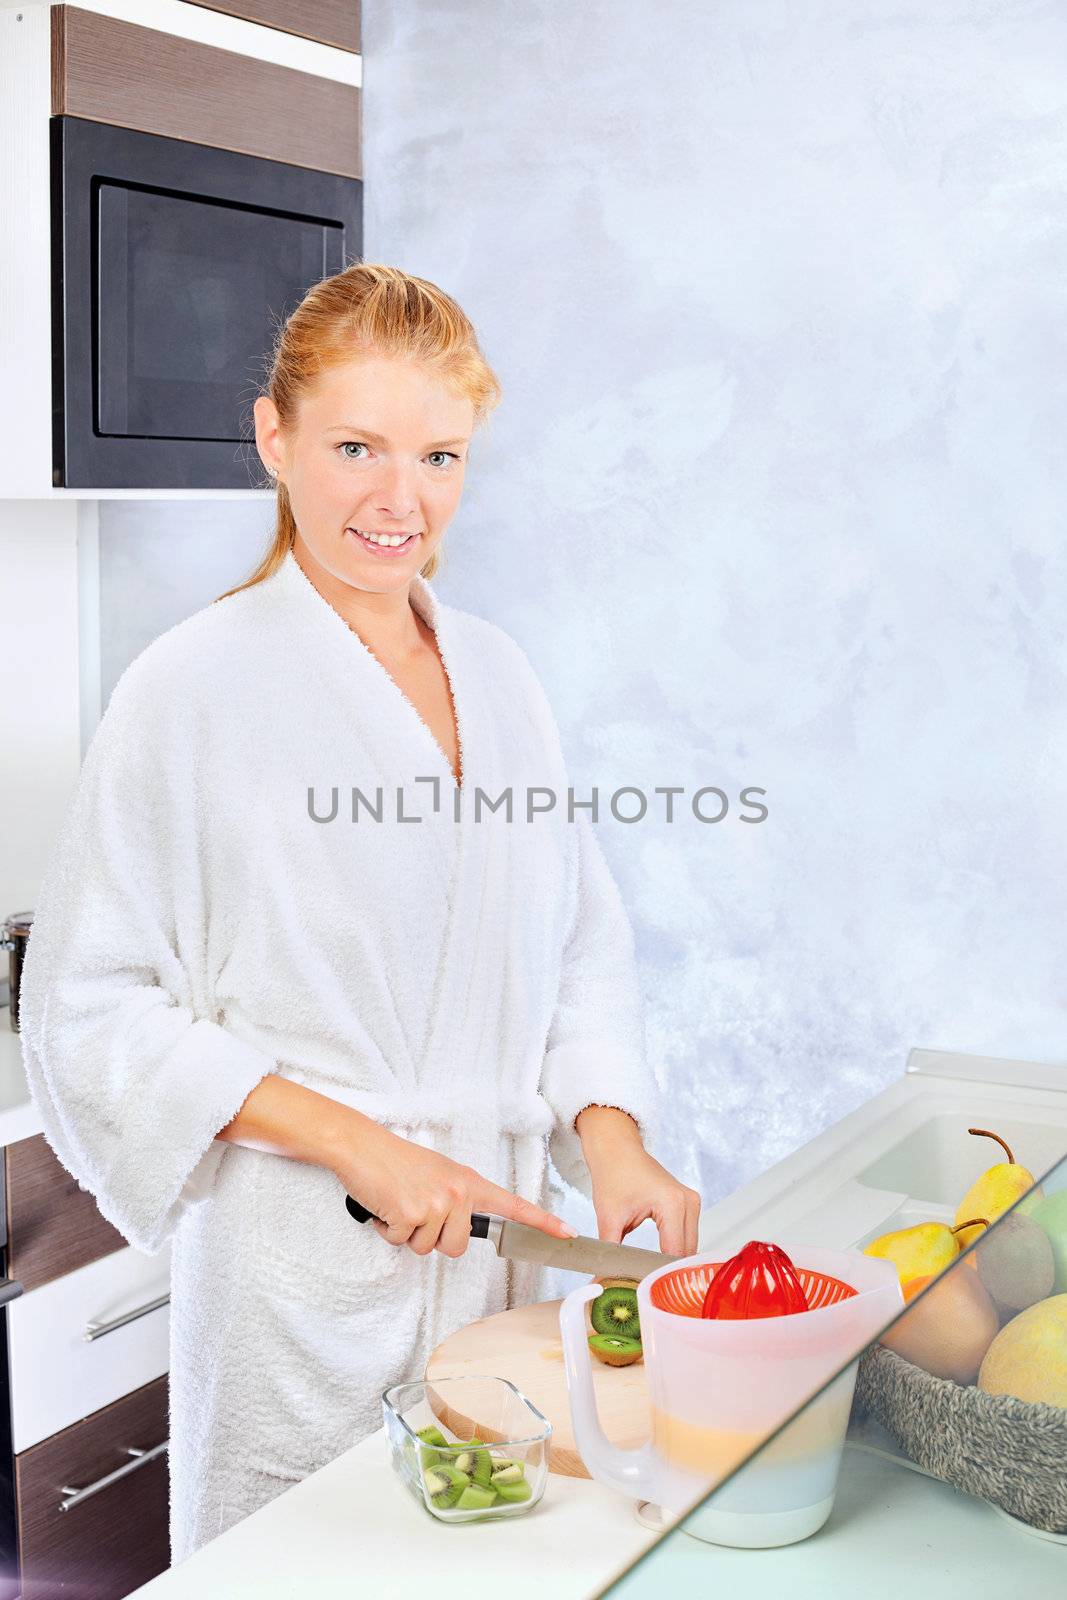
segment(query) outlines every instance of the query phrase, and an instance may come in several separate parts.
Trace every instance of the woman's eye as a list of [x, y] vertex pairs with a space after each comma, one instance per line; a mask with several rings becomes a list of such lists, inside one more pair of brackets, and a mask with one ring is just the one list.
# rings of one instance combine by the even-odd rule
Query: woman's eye
[[445, 451], [436, 451], [430, 453], [427, 459], [431, 461], [432, 464], [442, 466], [448, 461], [459, 461], [458, 453]]
[[338, 447], [346, 459], [353, 460], [363, 459], [362, 457], [348, 454], [348, 450], [354, 450], [365, 451], [367, 447], [363, 443], [352, 441], [345, 441]]

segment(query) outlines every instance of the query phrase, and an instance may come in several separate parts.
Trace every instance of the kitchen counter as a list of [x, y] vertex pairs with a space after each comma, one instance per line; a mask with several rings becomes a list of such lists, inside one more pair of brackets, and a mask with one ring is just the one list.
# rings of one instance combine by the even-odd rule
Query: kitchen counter
[[[549, 1475], [544, 1499], [531, 1513], [504, 1524], [441, 1525], [415, 1503], [391, 1470], [384, 1427], [207, 1545], [186, 1561], [135, 1592], [152, 1600], [214, 1599], [351, 1596], [355, 1587], [379, 1600], [414, 1600], [444, 1583], [468, 1582], [512, 1600], [592, 1600], [656, 1543], [658, 1535], [637, 1522], [633, 1502], [594, 1481]], [[956, 1134], [970, 1124], [1005, 1128], [1038, 1176], [1067, 1152], [1067, 1069], [1063, 1066], [914, 1050], [902, 1079], [701, 1217], [700, 1248], [734, 1249], [752, 1236], [855, 1248], [883, 1229], [949, 1213], [985, 1156]], [[823, 1529], [804, 1542], [775, 1550], [749, 1551], [713, 1546], [679, 1531], [617, 1584], [616, 1594], [626, 1600], [657, 1600], [662, 1594], [743, 1593], [755, 1600], [816, 1600], [833, 1593], [861, 1592], [864, 1600], [898, 1600], [909, 1593], [927, 1600], [973, 1600], [976, 1594], [1018, 1591], [1035, 1600], [1063, 1595], [1066, 1540], [1050, 1541], [1008, 1520], [994, 1508], [903, 1464], [890, 1438], [870, 1420], [852, 1422], [835, 1507]], [[631, 1234], [630, 1242], [658, 1247], [652, 1223]], [[568, 1289], [582, 1279], [566, 1273]]]
[[[506, 1524], [441, 1525], [419, 1508], [391, 1470], [384, 1428], [134, 1593], [146, 1600], [305, 1600], [349, 1600], [357, 1592], [377, 1600], [416, 1600], [465, 1583], [480, 1593], [516, 1600], [591, 1600], [656, 1541], [656, 1535], [638, 1524], [630, 1501], [595, 1482], [550, 1474], [544, 1498], [533, 1511]], [[678, 1531], [617, 1585], [619, 1600], [658, 1600], [665, 1595], [744, 1595], [750, 1600], [823, 1600], [835, 1593], [862, 1593], [863, 1600], [898, 1600], [910, 1594], [925, 1600], [975, 1600], [976, 1595], [1023, 1593], [1027, 1600], [1052, 1600], [1063, 1595], [1065, 1550], [1005, 1521], [993, 1508], [853, 1443], [846, 1447], [837, 1499], [830, 1520], [808, 1541], [774, 1550], [746, 1551], [714, 1546]]]

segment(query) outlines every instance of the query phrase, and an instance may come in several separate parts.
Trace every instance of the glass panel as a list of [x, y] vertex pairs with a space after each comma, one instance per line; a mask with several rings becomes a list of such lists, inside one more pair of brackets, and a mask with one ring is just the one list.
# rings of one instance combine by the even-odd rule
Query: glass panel
[[[843, 1592], [927, 1595], [1007, 1592], [1040, 1595], [1062, 1592], [1067, 1528], [1067, 1165], [1064, 1158], [987, 1227], [963, 1235], [964, 1247], [941, 1269], [937, 1251], [952, 1251], [950, 1221], [906, 1241], [918, 1254], [902, 1265], [898, 1243], [892, 1247], [907, 1304], [847, 1366], [838, 1369], [736, 1465], [706, 1479], [712, 1490], [672, 1513], [641, 1505], [642, 1521], [667, 1529], [648, 1551], [600, 1592], [624, 1600], [657, 1600], [666, 1594], [786, 1592], [792, 1600]], [[767, 1387], [777, 1376], [765, 1362], [750, 1382]], [[1005, 1201], [994, 1187], [978, 1197], [988, 1211]], [[990, 1166], [1008, 1163], [991, 1144]]]
[[105, 182], [98, 185], [97, 433], [122, 436], [240, 440], [241, 417], [262, 378], [278, 325], [310, 286], [326, 274], [329, 224]]

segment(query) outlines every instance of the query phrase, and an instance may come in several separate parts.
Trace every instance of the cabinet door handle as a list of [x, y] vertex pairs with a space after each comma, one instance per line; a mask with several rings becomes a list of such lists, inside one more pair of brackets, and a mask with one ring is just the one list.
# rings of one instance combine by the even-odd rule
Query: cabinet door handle
[[0, 1308], [6, 1305], [23, 1294], [24, 1290], [21, 1283], [11, 1279], [0, 1279]]
[[66, 1498], [59, 1502], [58, 1511], [67, 1512], [88, 1498], [161, 1456], [169, 1448], [169, 1439], [146, 1451], [128, 1446], [125, 1452], [133, 1459], [86, 1487], [79, 1489], [68, 1486], [61, 1486], [61, 1492]]
[[86, 1326], [84, 1337], [89, 1342], [114, 1331], [123, 1326], [168, 1304], [170, 1297], [168, 1292], [147, 1303], [106, 1322], [90, 1321]]

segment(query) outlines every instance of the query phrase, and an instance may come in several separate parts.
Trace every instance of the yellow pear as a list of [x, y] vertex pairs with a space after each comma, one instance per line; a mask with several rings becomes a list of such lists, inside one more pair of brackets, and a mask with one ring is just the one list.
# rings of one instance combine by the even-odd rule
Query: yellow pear
[[[1004, 1149], [1008, 1159], [989, 1168], [976, 1180], [961, 1201], [955, 1216], [955, 1223], [958, 1228], [965, 1219], [982, 1217], [991, 1222], [1008, 1210], [1035, 1185], [1034, 1176], [1028, 1169], [1014, 1162], [1012, 1151], [1000, 1136], [988, 1130], [969, 1128], [968, 1134], [992, 1138]], [[969, 1226], [959, 1235], [959, 1249], [964, 1250], [983, 1230], [978, 1226]]]
[[[959, 1248], [955, 1231], [944, 1222], [927, 1222], [901, 1230], [891, 1231], [877, 1238], [865, 1247], [863, 1253], [876, 1257], [892, 1260], [896, 1264], [902, 1285], [915, 1278], [937, 1275], [958, 1258]], [[969, 1223], [983, 1224], [985, 1219], [971, 1216]]]

